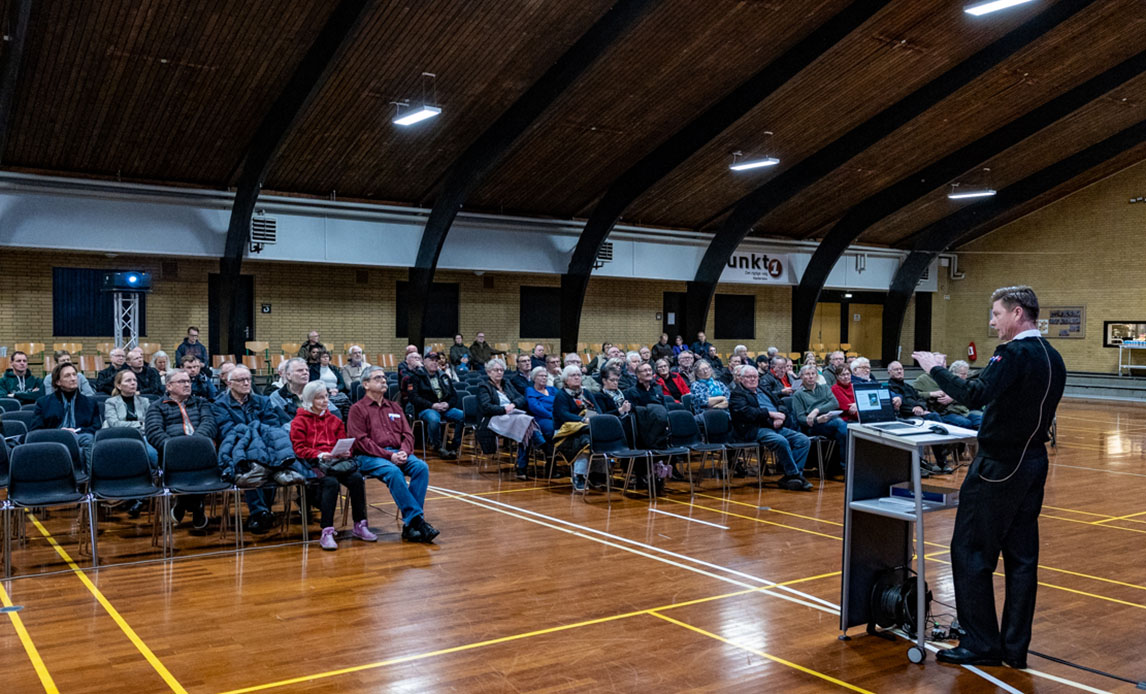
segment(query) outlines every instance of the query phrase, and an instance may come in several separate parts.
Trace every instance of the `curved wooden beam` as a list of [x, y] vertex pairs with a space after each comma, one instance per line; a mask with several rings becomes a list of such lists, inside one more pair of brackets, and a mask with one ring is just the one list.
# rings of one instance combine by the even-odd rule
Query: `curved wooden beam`
[[24, 55], [33, 0], [12, 0], [9, 7], [8, 24], [9, 30], [0, 81], [0, 161], [3, 158], [10, 132], [12, 112], [14, 107], [15, 96]]

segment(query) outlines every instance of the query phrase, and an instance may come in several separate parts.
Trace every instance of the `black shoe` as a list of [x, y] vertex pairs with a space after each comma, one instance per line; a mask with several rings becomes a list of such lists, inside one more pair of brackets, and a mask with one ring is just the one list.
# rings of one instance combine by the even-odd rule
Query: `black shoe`
[[406, 526], [403, 531], [403, 539], [406, 539], [406, 530], [410, 528], [411, 537], [411, 541], [426, 543], [432, 543], [434, 539], [440, 534], [438, 530], [425, 521], [424, 517], [419, 516]]
[[185, 509], [180, 506], [176, 505], [171, 508], [170, 514], [172, 522], [176, 525], [180, 524], [184, 517], [185, 513]]
[[422, 518], [421, 526], [419, 529], [423, 537], [422, 542], [427, 543], [432, 543], [434, 540], [441, 532]]
[[949, 649], [941, 650], [937, 654], [937, 660], [940, 662], [959, 665], [970, 665], [997, 666], [1002, 665], [1002, 660], [1000, 657], [988, 654], [980, 654], [961, 647], [957, 647]]
[[273, 524], [274, 519], [273, 515], [267, 512], [262, 512], [252, 516], [247, 523], [247, 530], [253, 534], [264, 534], [270, 531]]
[[425, 542], [423, 534], [412, 525], [408, 524], [403, 527], [401, 536], [404, 541], [419, 543]]
[[525, 469], [518, 469], [515, 474], [516, 480], [521, 481], [529, 481], [530, 477]]
[[788, 477], [787, 481], [781, 482], [781, 488], [792, 491], [810, 491], [813, 489], [813, 485], [807, 480], [800, 476]]
[[208, 519], [203, 508], [200, 507], [193, 510], [192, 523], [193, 528], [197, 530], [203, 530], [207, 528], [208, 524]]
[[146, 504], [143, 500], [133, 500], [128, 507], [127, 512], [128, 516], [132, 519], [138, 519], [140, 516]]
[[1026, 658], [1019, 659], [1004, 657], [1003, 662], [1004, 664], [1013, 669], [1027, 669], [1028, 666]]
[[444, 460], [456, 460], [458, 456], [456, 450], [446, 449], [442, 449], [439, 453], [439, 457]]

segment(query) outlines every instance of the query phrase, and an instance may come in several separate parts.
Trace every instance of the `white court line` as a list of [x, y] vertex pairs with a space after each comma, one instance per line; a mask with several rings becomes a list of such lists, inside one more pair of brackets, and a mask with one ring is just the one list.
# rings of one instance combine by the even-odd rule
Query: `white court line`
[[709, 526], [725, 530], [729, 530], [730, 527], [685, 516], [672, 513], [658, 509], [652, 508], [648, 510], [651, 513], [657, 513], [685, 520], [692, 522], [699, 523]]
[[964, 665], [963, 667], [1011, 694], [1024, 694], [1023, 692], [1007, 684], [1001, 680], [985, 672], [977, 667], [969, 665]]
[[[587, 534], [592, 533], [732, 574], [807, 598], [804, 600], [781, 594], [775, 590], [756, 591], [835, 615], [840, 613], [839, 606], [816, 597], [756, 576], [595, 529], [498, 501], [436, 486], [429, 486], [433, 490], [457, 500], [602, 544], [745, 588], [759, 588], [735, 579], [719, 575]], [[1095, 694], [1111, 694], [1106, 691], [1051, 674], [1027, 668], [1024, 672]], [[1008, 687], [974, 666], [962, 666], [998, 686]], [[896, 628], [895, 634], [913, 643], [913, 639]], [[932, 651], [941, 650], [938, 646], [929, 643], [925, 646]], [[546, 520], [539, 520], [522, 515], [522, 513]], [[1007, 689], [1013, 693], [1019, 690]], [[559, 523], [570, 528], [553, 524]]]
[[1109, 470], [1097, 468], [1064, 464], [1052, 463], [1049, 465], [1056, 467], [1060, 467], [1083, 470], [1102, 472], [1110, 474], [1133, 476], [1146, 477], [1146, 474], [1121, 471]]

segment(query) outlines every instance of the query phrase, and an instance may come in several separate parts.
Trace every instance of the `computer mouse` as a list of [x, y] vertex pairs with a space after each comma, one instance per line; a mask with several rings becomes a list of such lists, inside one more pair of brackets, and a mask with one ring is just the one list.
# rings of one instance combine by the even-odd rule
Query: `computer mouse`
[[941, 435], [946, 435], [950, 433], [944, 426], [938, 425], [933, 425], [929, 427], [929, 431]]

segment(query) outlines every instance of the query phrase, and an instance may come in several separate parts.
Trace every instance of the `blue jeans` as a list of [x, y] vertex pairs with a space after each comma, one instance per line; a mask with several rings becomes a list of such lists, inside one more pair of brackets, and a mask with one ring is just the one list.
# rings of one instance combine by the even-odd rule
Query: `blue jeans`
[[[407, 458], [406, 462], [400, 466], [384, 458], [361, 455], [357, 457], [359, 465], [359, 472], [364, 476], [372, 476], [387, 485], [392, 497], [402, 513], [403, 522], [407, 524], [416, 518], [423, 515], [424, 502], [428, 485], [428, 465], [411, 454]], [[409, 485], [406, 484], [406, 475], [410, 478]], [[394, 452], [398, 449], [388, 448], [388, 451]]]
[[964, 428], [976, 428], [978, 427], [973, 427], [971, 419], [965, 416], [951, 413], [941, 415], [941, 421], [945, 423]]
[[531, 447], [541, 447], [545, 445], [545, 439], [540, 430], [535, 430], [531, 440], [521, 442], [518, 448], [518, 454], [516, 463], [516, 467], [519, 472], [524, 472], [527, 467], [529, 451]]
[[757, 441], [774, 452], [786, 476], [802, 476], [810, 448], [810, 440], [806, 435], [787, 428], [775, 429], [759, 427], [757, 437]]
[[839, 454], [840, 466], [846, 465], [847, 441], [847, 425], [843, 420], [837, 417], [829, 420], [824, 423], [817, 423], [810, 427], [808, 431], [809, 435], [818, 436], [824, 436], [830, 439], [834, 440]]
[[273, 487], [250, 489], [244, 490], [244, 499], [248, 507], [249, 515], [252, 516], [262, 513], [269, 513], [273, 504], [277, 488]]
[[455, 408], [449, 409], [443, 413], [431, 408], [421, 412], [418, 416], [425, 423], [426, 429], [426, 436], [431, 447], [440, 448], [442, 443], [441, 424], [443, 418], [456, 424], [449, 448], [457, 448], [464, 416], [462, 410]]

